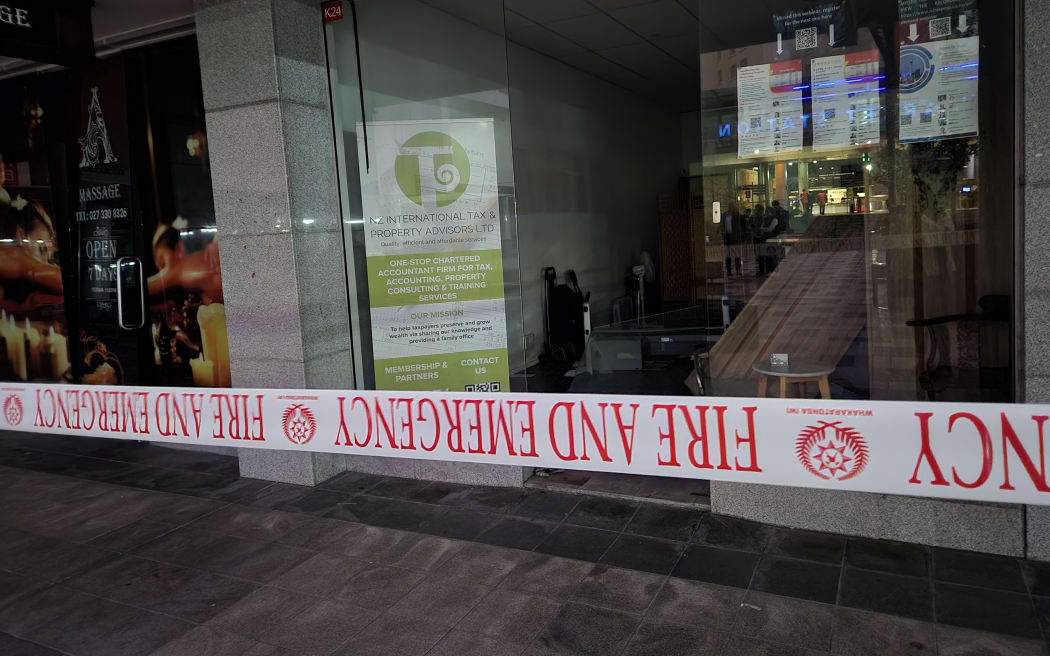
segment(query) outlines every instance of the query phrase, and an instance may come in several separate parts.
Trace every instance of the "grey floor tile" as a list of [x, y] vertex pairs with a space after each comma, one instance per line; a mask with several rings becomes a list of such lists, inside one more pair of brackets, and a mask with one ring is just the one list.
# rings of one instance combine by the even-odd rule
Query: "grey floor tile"
[[557, 613], [561, 605], [559, 600], [523, 592], [508, 590], [496, 590], [487, 596], [455, 627], [459, 630], [496, 639], [528, 645]]
[[454, 558], [449, 559], [430, 574], [429, 580], [442, 580], [453, 582], [475, 583], [491, 586], [497, 585], [516, 567], [528, 558], [529, 554], [520, 550], [490, 546], [485, 544], [475, 543], [464, 545]]
[[56, 651], [29, 641], [18, 638], [4, 633], [0, 633], [0, 654], [4, 654], [4, 656], [61, 656], [61, 652]]
[[835, 608], [835, 617], [832, 635], [832, 655], [837, 656], [880, 656], [889, 654], [918, 656], [937, 653], [936, 624], [877, 613], [841, 608]]
[[679, 579], [671, 577], [657, 595], [645, 619], [661, 624], [685, 624], [702, 629], [717, 630], [727, 629], [733, 622], [746, 592], [741, 589], [694, 581]]
[[529, 652], [603, 656], [621, 651], [639, 623], [637, 617], [618, 611], [569, 602], [565, 604], [559, 612], [529, 648]]
[[389, 564], [401, 558], [425, 536], [411, 532], [388, 528], [359, 524], [354, 529], [325, 548], [323, 551], [343, 556], [368, 560]]
[[307, 549], [318, 551], [325, 549], [341, 538], [349, 534], [361, 526], [360, 524], [336, 519], [322, 517], [313, 519], [308, 523], [294, 529], [277, 540], [280, 543]]
[[825, 655], [825, 651], [808, 650], [802, 647], [773, 642], [745, 636], [731, 635], [726, 640], [721, 647], [722, 653], [737, 656], [812, 656]]
[[580, 504], [575, 508], [566, 521], [571, 524], [616, 531], [622, 531], [638, 509], [638, 503], [597, 497], [584, 497]]
[[238, 601], [211, 620], [209, 626], [232, 632], [255, 639], [270, 626], [296, 614], [316, 602], [315, 598], [271, 587], [262, 587]]
[[838, 593], [841, 568], [838, 564], [833, 565], [767, 555], [762, 557], [755, 571], [751, 586], [754, 590], [826, 603], [834, 604]]
[[205, 626], [198, 626], [169, 642], [153, 652], [150, 656], [243, 656], [255, 643], [239, 635]]
[[276, 621], [260, 633], [260, 640], [264, 642], [282, 647], [302, 656], [326, 656], [345, 643], [351, 636], [364, 628], [378, 615], [379, 611], [332, 600], [320, 600], [308, 606], [296, 614], [287, 616]]
[[537, 552], [550, 554], [573, 559], [597, 562], [619, 534], [609, 531], [563, 524], [559, 526], [536, 547]]
[[528, 554], [500, 583], [500, 588], [527, 592], [560, 599], [567, 599], [574, 595], [580, 583], [594, 566], [589, 563], [550, 556], [542, 554]]
[[203, 568], [213, 570], [218, 573], [264, 583], [270, 582], [306, 560], [314, 556], [316, 552], [275, 543], [259, 542], [226, 536], [222, 536], [209, 549], [209, 553], [199, 565]]
[[603, 555], [599, 562], [609, 565], [661, 574], [668, 574], [673, 570], [683, 551], [686, 543], [633, 535], [620, 535]]
[[241, 656], [297, 656], [294, 652], [288, 650], [280, 647], [263, 643], [255, 643]]
[[270, 585], [306, 594], [317, 596], [327, 596], [345, 585], [357, 574], [372, 565], [366, 561], [322, 553], [318, 553], [273, 580]]
[[78, 590], [101, 596], [107, 596], [107, 593], [134, 579], [147, 573], [157, 566], [157, 562], [130, 555], [119, 555], [113, 559], [95, 568], [83, 572], [64, 581], [62, 585]]
[[731, 632], [738, 635], [825, 652], [830, 648], [834, 616], [834, 607], [819, 603], [749, 591], [737, 613]]
[[1035, 639], [1042, 636], [1032, 599], [1027, 595], [942, 583], [935, 583], [935, 601], [936, 619], [938, 623]]
[[512, 642], [502, 638], [497, 639], [468, 633], [458, 629], [450, 632], [428, 652], [426, 656], [519, 656], [525, 649], [527, 645]]
[[410, 631], [417, 630], [421, 627], [450, 629], [462, 619], [491, 591], [490, 587], [472, 584], [447, 584], [440, 581], [428, 582], [424, 581], [403, 597], [387, 611], [391, 616], [399, 618], [403, 623], [404, 629]]
[[666, 578], [660, 575], [600, 565], [596, 565], [580, 584], [573, 600], [592, 605], [637, 614], [645, 612], [659, 591]]
[[68, 544], [48, 551], [46, 555], [21, 571], [27, 575], [42, 580], [58, 582], [93, 570], [115, 559], [117, 554], [107, 550], [85, 545]]
[[0, 545], [0, 569], [16, 572], [22, 572], [55, 551], [66, 547], [68, 543], [53, 537], [39, 535], [16, 529], [8, 531], [5, 541]]
[[190, 525], [194, 528], [203, 529], [235, 537], [265, 541], [277, 540], [292, 531], [310, 522], [310, 518], [303, 515], [275, 510], [270, 510], [232, 504], [198, 519]]
[[511, 512], [516, 515], [532, 518], [558, 522], [566, 518], [580, 502], [583, 496], [552, 491], [538, 490], [532, 490], [527, 495]]
[[225, 502], [178, 494], [162, 493], [154, 492], [151, 496], [147, 518], [153, 521], [178, 525], [186, 524], [206, 514], [216, 511], [228, 504]]
[[122, 627], [132, 623], [140, 617], [144, 611], [103, 599], [92, 598], [61, 614], [51, 621], [23, 632], [15, 631], [17, 635], [23, 636], [50, 647], [69, 653], [82, 653], [96, 650], [91, 647]]
[[86, 544], [119, 552], [127, 552], [140, 546], [175, 529], [174, 525], [147, 520], [139, 520], [91, 540]]
[[1017, 558], [944, 549], [933, 549], [933, 571], [935, 580], [939, 581], [983, 587], [1027, 594], [1028, 590]]
[[73, 590], [57, 586], [53, 586], [35, 590], [29, 589], [26, 593], [11, 599], [0, 608], [0, 630], [19, 636], [31, 638], [33, 631], [42, 626], [50, 624], [57, 618], [65, 617], [80, 607], [93, 602], [95, 598]]
[[397, 602], [420, 583], [426, 576], [424, 572], [380, 565], [374, 563], [330, 593], [333, 598], [371, 608], [386, 608]]
[[856, 538], [850, 538], [847, 543], [845, 563], [850, 566], [895, 574], [922, 577], [928, 576], [930, 555], [927, 547], [921, 545], [881, 540], [872, 540]]
[[715, 514], [706, 514], [701, 521], [699, 526], [691, 540], [708, 546], [757, 552], [763, 552], [773, 533], [773, 527], [756, 522]]
[[430, 649], [442, 639], [443, 632], [418, 632], [405, 629], [400, 631], [389, 631], [387, 627], [367, 628], [362, 632], [354, 636], [344, 645], [334, 652], [332, 656], [423, 656], [428, 653]]
[[507, 517], [497, 522], [477, 537], [477, 541], [496, 546], [520, 549], [528, 551], [535, 549], [555, 528], [558, 524], [551, 522], [519, 517]]
[[700, 524], [701, 520], [707, 513], [695, 510], [646, 503], [641, 505], [624, 531], [630, 533], [675, 540], [688, 540]]
[[720, 656], [731, 653], [720, 651], [725, 635], [701, 626], [684, 623], [674, 624], [660, 624], [646, 621], [637, 631], [626, 650], [623, 656]]
[[143, 656], [189, 632], [194, 628], [193, 624], [155, 613], [139, 611], [134, 619], [111, 633], [98, 639], [81, 645], [75, 653], [87, 656]]
[[837, 565], [841, 563], [844, 555], [846, 540], [843, 536], [825, 533], [792, 529], [776, 529], [767, 545], [767, 552], [774, 555], [784, 556]]
[[937, 625], [938, 656], [1047, 656], [1047, 646], [1043, 641], [943, 625]]
[[928, 579], [895, 575], [883, 572], [863, 570], [847, 567], [842, 570], [838, 603], [843, 606], [896, 615], [924, 621], [933, 621], [933, 597]]
[[204, 623], [257, 589], [257, 585], [236, 579], [207, 572], [167, 566], [161, 566], [141, 577], [115, 589], [109, 596], [116, 600], [197, 623]]
[[223, 537], [219, 534], [190, 527], [182, 527], [146, 543], [132, 550], [135, 555], [159, 561], [186, 566], [200, 566], [203, 556], [209, 554], [218, 540]]

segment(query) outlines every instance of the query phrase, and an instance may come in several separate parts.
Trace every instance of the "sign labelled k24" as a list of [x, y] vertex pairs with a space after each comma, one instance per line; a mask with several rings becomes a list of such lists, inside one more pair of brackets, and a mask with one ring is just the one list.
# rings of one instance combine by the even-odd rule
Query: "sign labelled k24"
[[230, 446], [589, 470], [1015, 503], [1050, 504], [1045, 437], [1050, 405], [830, 401], [742, 398], [312, 390], [281, 390], [118, 387], [26, 384], [0, 386], [1, 428], [41, 433], [103, 437], [186, 444], [222, 444]]

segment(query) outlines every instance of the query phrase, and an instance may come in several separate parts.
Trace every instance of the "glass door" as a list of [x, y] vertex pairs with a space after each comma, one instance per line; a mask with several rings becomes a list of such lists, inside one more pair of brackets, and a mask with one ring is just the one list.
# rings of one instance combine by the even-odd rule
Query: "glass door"
[[348, 6], [343, 21], [328, 24], [326, 34], [340, 176], [357, 387], [371, 389], [508, 391], [524, 366], [506, 52], [502, 3], [481, 0], [458, 2], [456, 14], [419, 0], [361, 0]]

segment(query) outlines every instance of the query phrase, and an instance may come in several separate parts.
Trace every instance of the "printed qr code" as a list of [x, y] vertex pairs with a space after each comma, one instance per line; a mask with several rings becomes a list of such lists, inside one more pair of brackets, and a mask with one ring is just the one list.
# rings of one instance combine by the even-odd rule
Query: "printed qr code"
[[930, 39], [935, 39], [950, 36], [951, 34], [951, 17], [945, 17], [943, 18], [931, 19], [929, 22], [929, 33]]
[[501, 384], [497, 381], [493, 381], [495, 382], [470, 384], [464, 387], [464, 391], [471, 392], [497, 392], [501, 391]]
[[912, 125], [912, 114], [908, 113], [909, 114], [902, 114], [900, 118], [901, 125]]
[[836, 118], [836, 111], [834, 108], [824, 109], [824, 120], [830, 120]]
[[753, 118], [750, 122], [750, 130], [754, 131], [761, 129], [761, 119]]
[[795, 50], [801, 50], [815, 48], [818, 46], [818, 33], [816, 27], [798, 29], [795, 33]]

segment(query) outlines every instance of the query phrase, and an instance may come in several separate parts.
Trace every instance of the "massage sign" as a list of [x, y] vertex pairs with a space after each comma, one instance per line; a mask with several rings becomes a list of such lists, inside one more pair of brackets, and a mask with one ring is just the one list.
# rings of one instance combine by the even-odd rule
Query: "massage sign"
[[24, 384], [0, 386], [3, 411], [0, 427], [42, 433], [108, 437], [174, 444], [197, 444], [600, 471], [1038, 505], [1050, 503], [1046, 464], [1046, 431], [1050, 405], [818, 401], [778, 399], [500, 394], [393, 391], [254, 390], [155, 388]]

